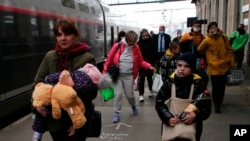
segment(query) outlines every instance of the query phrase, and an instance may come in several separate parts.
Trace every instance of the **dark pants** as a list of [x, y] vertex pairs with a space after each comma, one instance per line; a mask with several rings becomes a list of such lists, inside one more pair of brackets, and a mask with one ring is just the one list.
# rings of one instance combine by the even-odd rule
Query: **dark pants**
[[85, 124], [82, 128], [78, 129], [75, 130], [75, 134], [72, 136], [68, 136], [68, 132], [64, 130], [58, 131], [50, 131], [50, 134], [53, 140], [54, 141], [85, 141], [90, 131], [92, 124], [91, 126], [91, 122], [89, 122], [90, 118], [87, 118], [87, 122]]
[[206, 71], [207, 70], [200, 70], [195, 73], [199, 74], [206, 86], [207, 86], [209, 81], [209, 77]]
[[142, 71], [140, 71], [139, 74], [139, 95], [143, 95], [144, 93], [144, 88], [145, 78], [147, 78], [148, 86], [149, 90], [152, 91], [152, 87], [153, 81], [152, 79], [153, 73], [152, 71], [144, 70]]
[[225, 93], [226, 82], [227, 74], [227, 73], [223, 75], [211, 75], [212, 89], [212, 95], [213, 101], [216, 107], [217, 106], [221, 106], [221, 104], [222, 104]]
[[46, 121], [45, 117], [44, 117], [39, 113], [37, 112], [35, 116], [34, 122], [32, 126], [33, 130], [40, 133], [44, 133], [46, 130]]
[[237, 65], [237, 68], [241, 68], [242, 67], [242, 63], [244, 58], [244, 50], [242, 51], [235, 51], [234, 53]]
[[156, 60], [159, 61], [160, 61], [161, 57], [164, 56], [165, 52], [157, 52]]
[[52, 136], [53, 141], [84, 141], [86, 140], [86, 136], [81, 135], [81, 132], [77, 132], [77, 129], [76, 132], [73, 136], [68, 136], [68, 132], [62, 132], [58, 131], [54, 132], [50, 132], [51, 138]]

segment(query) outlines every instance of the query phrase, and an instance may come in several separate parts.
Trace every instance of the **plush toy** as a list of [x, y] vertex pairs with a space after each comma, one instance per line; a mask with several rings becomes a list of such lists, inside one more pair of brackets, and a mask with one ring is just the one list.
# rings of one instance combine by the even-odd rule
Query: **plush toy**
[[78, 97], [76, 92], [73, 88], [74, 84], [74, 82], [71, 77], [70, 73], [68, 71], [64, 70], [65, 71], [62, 71], [59, 77], [59, 81], [58, 82], [54, 87], [52, 91], [51, 96], [52, 114], [53, 118], [58, 119], [61, 117], [61, 108], [65, 110], [69, 115], [72, 121], [74, 129], [75, 128], [76, 129], [80, 128], [84, 125], [86, 121], [86, 117], [84, 116], [85, 110], [84, 104], [83, 103], [79, 97]]
[[43, 83], [44, 82], [42, 82], [38, 83], [35, 87], [32, 95], [33, 105], [35, 107], [42, 107], [47, 106], [51, 104], [51, 94], [53, 87], [52, 85]]

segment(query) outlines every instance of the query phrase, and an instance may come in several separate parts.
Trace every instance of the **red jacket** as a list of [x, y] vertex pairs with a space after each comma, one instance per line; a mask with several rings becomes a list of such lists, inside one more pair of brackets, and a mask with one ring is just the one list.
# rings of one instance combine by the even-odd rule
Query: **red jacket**
[[[133, 74], [134, 80], [137, 77], [139, 69], [139, 67], [149, 70], [152, 65], [149, 63], [145, 61], [144, 61], [142, 56], [138, 45], [137, 44], [133, 47], [132, 48], [133, 52], [132, 57], [133, 55]], [[123, 52], [126, 45], [123, 43], [121, 43], [120, 49], [116, 49], [118, 48], [118, 43], [115, 43], [109, 52], [108, 57], [104, 65], [103, 72], [104, 73], [108, 72], [107, 71], [108, 64], [112, 63], [112, 62], [117, 65], [119, 61], [120, 56]], [[121, 48], [121, 53], [120, 51]], [[122, 69], [121, 67], [120, 69]]]

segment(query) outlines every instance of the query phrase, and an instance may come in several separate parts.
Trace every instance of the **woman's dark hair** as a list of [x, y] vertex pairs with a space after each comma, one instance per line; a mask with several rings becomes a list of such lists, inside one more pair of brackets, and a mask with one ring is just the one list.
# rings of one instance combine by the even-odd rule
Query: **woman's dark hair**
[[240, 24], [238, 25], [242, 26], [243, 30], [245, 27], [245, 25], [244, 24]]
[[195, 20], [192, 25], [197, 24], [201, 25], [202, 24], [200, 20]]
[[76, 35], [74, 36], [80, 37], [80, 34], [76, 26], [74, 21], [70, 19], [66, 18], [68, 19], [61, 19], [57, 21], [54, 25], [53, 32], [54, 30], [54, 35], [57, 36], [59, 35], [59, 28], [66, 34], [70, 35], [71, 34]]
[[208, 33], [210, 29], [213, 25], [214, 26], [218, 27], [218, 23], [216, 22], [210, 22], [207, 27], [207, 31]]
[[124, 38], [126, 34], [126, 32], [125, 31], [120, 31], [118, 34], [118, 42], [120, 42], [123, 36]]
[[140, 32], [140, 36], [142, 36], [143, 33], [147, 32], [148, 34], [148, 30], [144, 28], [144, 30], [143, 28]]

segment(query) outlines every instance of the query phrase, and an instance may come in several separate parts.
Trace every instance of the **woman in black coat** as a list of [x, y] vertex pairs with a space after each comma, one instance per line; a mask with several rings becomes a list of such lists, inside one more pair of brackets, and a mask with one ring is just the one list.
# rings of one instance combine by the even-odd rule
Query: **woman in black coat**
[[[143, 59], [148, 62], [153, 66], [155, 65], [156, 52], [155, 52], [153, 39], [152, 38], [149, 33], [147, 29], [142, 29], [142, 31], [140, 33], [140, 37], [138, 43]], [[144, 101], [143, 94], [144, 96], [144, 88], [145, 78], [147, 78], [148, 83], [148, 87], [150, 91], [150, 95], [148, 96], [152, 96], [153, 94], [152, 90], [152, 86], [153, 80], [152, 81], [153, 72], [149, 70], [146, 70], [142, 68], [140, 68], [139, 71], [139, 101], [142, 102]]]

